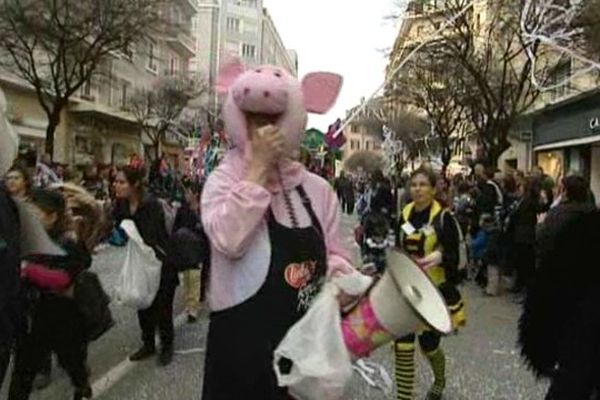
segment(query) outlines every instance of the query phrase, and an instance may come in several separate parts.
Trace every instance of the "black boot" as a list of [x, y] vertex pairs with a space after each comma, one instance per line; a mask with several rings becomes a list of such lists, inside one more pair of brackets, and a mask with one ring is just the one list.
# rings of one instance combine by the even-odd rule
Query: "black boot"
[[156, 351], [155, 347], [145, 345], [137, 351], [131, 355], [130, 354], [129, 360], [133, 362], [141, 361], [146, 359], [152, 356], [156, 353]]
[[173, 350], [173, 346], [163, 346], [160, 353], [158, 362], [160, 366], [165, 366], [169, 365], [172, 361], [174, 352]]

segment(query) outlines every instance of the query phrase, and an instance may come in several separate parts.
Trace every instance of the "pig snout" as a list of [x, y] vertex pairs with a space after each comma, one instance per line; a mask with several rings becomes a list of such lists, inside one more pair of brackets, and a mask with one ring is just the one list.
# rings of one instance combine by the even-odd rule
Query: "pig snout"
[[252, 113], [258, 113], [272, 115], [281, 114], [285, 112], [288, 104], [288, 86], [282, 73], [276, 70], [257, 69], [240, 80], [235, 85], [233, 89], [233, 96], [236, 104], [242, 111]]

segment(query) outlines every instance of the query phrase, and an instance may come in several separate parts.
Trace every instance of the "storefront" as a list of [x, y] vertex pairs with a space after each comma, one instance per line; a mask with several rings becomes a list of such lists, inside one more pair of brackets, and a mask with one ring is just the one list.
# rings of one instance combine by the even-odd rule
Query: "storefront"
[[71, 112], [71, 145], [72, 153], [70, 158], [72, 163], [77, 166], [94, 165], [98, 164], [109, 165], [124, 165], [128, 163], [132, 154], [141, 154], [141, 142], [138, 128], [130, 121], [99, 113], [93, 113]]
[[600, 196], [600, 94], [597, 90], [589, 93], [573, 97], [561, 103], [546, 108], [534, 117], [533, 128], [533, 143], [536, 163], [544, 169], [545, 173], [557, 179], [570, 174], [578, 174], [587, 178], [590, 182], [595, 193]]

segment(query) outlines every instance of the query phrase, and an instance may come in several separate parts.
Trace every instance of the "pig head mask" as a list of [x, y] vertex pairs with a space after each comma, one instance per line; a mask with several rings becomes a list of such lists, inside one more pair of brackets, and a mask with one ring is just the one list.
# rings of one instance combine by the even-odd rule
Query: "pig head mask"
[[307, 113], [325, 114], [334, 104], [340, 92], [343, 80], [340, 75], [326, 72], [318, 72], [307, 74], [301, 82], [282, 68], [274, 66], [262, 66], [247, 70], [239, 61], [234, 61], [225, 66], [220, 73], [217, 89], [221, 94], [227, 92], [227, 98], [223, 110], [223, 115], [226, 132], [230, 137], [234, 146], [244, 153], [247, 157], [251, 157], [246, 114], [261, 114], [276, 118], [276, 124], [281, 130], [286, 139], [288, 157], [294, 159], [299, 155], [300, 144], [307, 122]]

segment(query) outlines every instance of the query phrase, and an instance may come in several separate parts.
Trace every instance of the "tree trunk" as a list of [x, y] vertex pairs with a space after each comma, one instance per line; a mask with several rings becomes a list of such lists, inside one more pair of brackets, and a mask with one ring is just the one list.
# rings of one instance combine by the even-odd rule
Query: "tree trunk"
[[488, 148], [486, 153], [486, 164], [492, 166], [497, 166], [498, 161], [501, 155], [510, 147], [510, 143], [507, 141], [501, 141], [500, 139], [500, 143], [495, 143]]
[[154, 148], [154, 159], [157, 160], [160, 158], [160, 140], [158, 140], [153, 144]]
[[50, 155], [51, 160], [54, 160], [54, 144], [56, 128], [57, 128], [60, 122], [60, 118], [57, 120], [53, 120], [53, 118], [50, 118], [46, 130], [45, 149], [45, 153]]
[[50, 155], [52, 161], [54, 158], [54, 141], [56, 128], [57, 126], [53, 124], [49, 123], [46, 129], [45, 148], [45, 153]]
[[50, 115], [48, 115], [48, 124], [46, 129], [45, 152], [50, 155], [51, 160], [54, 161], [54, 143], [56, 130], [61, 120], [60, 116], [63, 106], [58, 100], [54, 105], [54, 106]]

